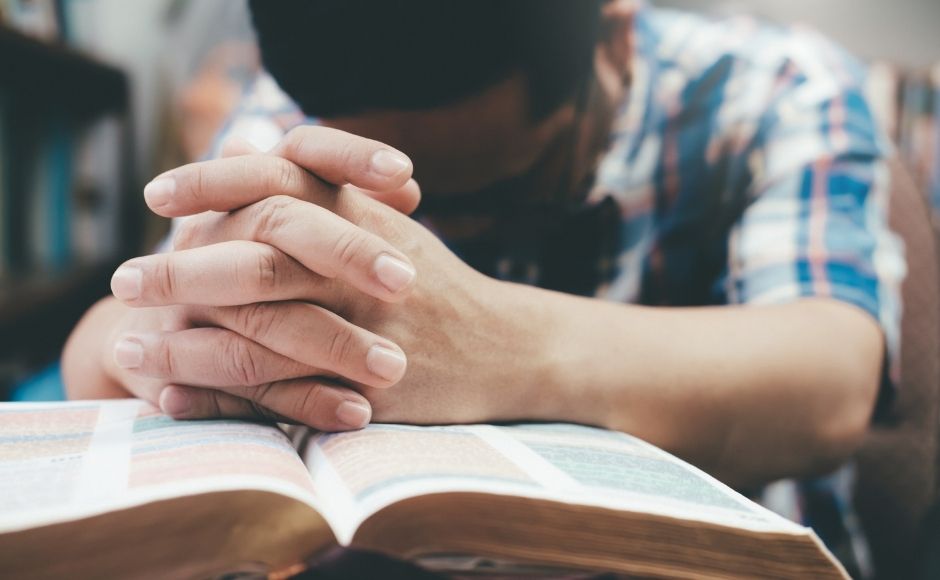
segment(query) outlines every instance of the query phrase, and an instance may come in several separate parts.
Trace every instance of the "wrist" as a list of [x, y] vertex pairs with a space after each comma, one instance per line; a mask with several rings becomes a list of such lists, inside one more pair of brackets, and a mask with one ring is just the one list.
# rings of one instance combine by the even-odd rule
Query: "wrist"
[[572, 407], [567, 391], [558, 379], [559, 365], [558, 349], [559, 339], [552, 300], [546, 300], [551, 293], [541, 289], [487, 278], [488, 288], [486, 292], [495, 315], [491, 318], [496, 326], [487, 332], [494, 338], [492, 348], [494, 359], [493, 368], [498, 372], [495, 377], [488, 379], [490, 389], [496, 389], [492, 400], [500, 407], [493, 410], [496, 420], [527, 420], [560, 421], [571, 420], [569, 413]]
[[[510, 304], [508, 317], [526, 334], [522, 340], [530, 346], [518, 366], [508, 365], [516, 371], [513, 384], [520, 385], [526, 419], [571, 422], [629, 431], [623, 411], [625, 394], [631, 382], [623, 371], [624, 363], [634, 367], [635, 352], [628, 346], [631, 333], [611, 333], [610, 328], [631, 329], [642, 323], [635, 315], [632, 307], [515, 284], [503, 292]], [[642, 398], [635, 389], [630, 389], [632, 403], [640, 404]]]

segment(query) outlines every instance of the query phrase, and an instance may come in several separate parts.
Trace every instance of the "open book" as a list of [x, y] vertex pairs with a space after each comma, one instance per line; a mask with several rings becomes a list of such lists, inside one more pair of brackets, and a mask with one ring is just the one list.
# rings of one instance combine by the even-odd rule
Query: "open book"
[[568, 424], [482, 425], [419, 427], [380, 424], [345, 434], [312, 434], [300, 449], [277, 427], [237, 421], [176, 422], [139, 400], [0, 405], [0, 570], [10, 577], [208, 577], [237, 571], [282, 572], [337, 544], [388, 554], [440, 570], [557, 571], [608, 571], [648, 577], [709, 578], [846, 578], [844, 570], [811, 532], [760, 507], [699, 470], [653, 446], [623, 434]]

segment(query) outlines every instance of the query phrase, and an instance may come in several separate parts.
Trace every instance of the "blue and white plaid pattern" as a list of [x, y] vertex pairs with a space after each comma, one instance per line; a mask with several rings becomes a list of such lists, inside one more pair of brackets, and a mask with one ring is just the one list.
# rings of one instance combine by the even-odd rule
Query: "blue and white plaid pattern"
[[[892, 148], [877, 126], [862, 95], [864, 70], [827, 41], [809, 31], [768, 28], [744, 17], [716, 22], [680, 12], [650, 10], [638, 16], [632, 94], [615, 127], [611, 150], [602, 162], [592, 197], [614, 196], [622, 205], [628, 244], [621, 255], [619, 271], [603, 294], [608, 298], [652, 303], [773, 304], [810, 296], [830, 297], [856, 305], [876, 318], [884, 329], [892, 362], [898, 360], [900, 313], [899, 288], [905, 272], [902, 244], [887, 226], [888, 171], [885, 160]], [[725, 262], [714, 280], [694, 280], [697, 262], [717, 255]], [[703, 286], [709, 285], [708, 295], [688, 296], [682, 288]], [[715, 221], [730, 225], [714, 236]]]
[[[659, 305], [778, 304], [806, 297], [827, 297], [853, 304], [874, 316], [884, 331], [891, 363], [899, 361], [900, 285], [906, 271], [902, 243], [887, 227], [889, 179], [885, 158], [893, 152], [863, 99], [864, 69], [831, 43], [809, 30], [772, 28], [745, 17], [717, 21], [681, 12], [640, 8], [631, 40], [634, 50], [630, 95], [616, 117], [608, 150], [601, 160], [587, 204], [613, 197], [622, 217], [619, 252], [607, 260], [612, 263], [594, 295], [608, 300]], [[310, 121], [268, 76], [261, 75], [247, 93], [242, 106], [218, 140], [236, 133], [264, 149], [273, 145], [288, 128]], [[834, 549], [856, 570], [867, 568], [844, 493], [847, 486], [840, 484], [832, 495], [847, 534]], [[815, 516], [799, 508], [808, 504], [795, 496], [789, 516], [810, 524]], [[815, 480], [810, 487], [794, 485], [787, 489], [819, 492], [825, 481]]]

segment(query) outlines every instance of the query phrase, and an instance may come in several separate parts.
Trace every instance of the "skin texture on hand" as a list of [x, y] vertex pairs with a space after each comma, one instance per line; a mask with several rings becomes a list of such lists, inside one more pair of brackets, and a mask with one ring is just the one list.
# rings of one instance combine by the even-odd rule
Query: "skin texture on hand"
[[[500, 383], [478, 369], [496, 361], [482, 348], [482, 361], [459, 353], [468, 344], [489, 342], [510, 357], [513, 333], [498, 327], [491, 297], [495, 284], [463, 264], [421, 225], [353, 187], [330, 186], [305, 169], [272, 155], [251, 154], [184, 167], [162, 176], [147, 188], [147, 200], [159, 214], [173, 215], [199, 214], [186, 222], [175, 237], [176, 252], [131, 260], [116, 272], [112, 284], [115, 295], [134, 310], [124, 313], [107, 343], [113, 345], [103, 365], [112, 379], [137, 395], [157, 402], [173, 416], [189, 418], [229, 415], [285, 419], [333, 430], [359, 427], [362, 423], [332, 420], [340, 403], [378, 404], [377, 419], [405, 409], [427, 421], [480, 421], [510, 411], [478, 386]], [[451, 401], [448, 415], [421, 387], [406, 390], [413, 395], [396, 406], [379, 393], [403, 379], [406, 352], [418, 362], [404, 377], [404, 384], [437, 389], [441, 383], [453, 384], [465, 397]], [[324, 128], [310, 128], [288, 137], [302, 142], [285, 147], [285, 152], [306, 152], [302, 141], [340, 133]], [[377, 187], [368, 179], [358, 181], [363, 187]], [[416, 277], [412, 262], [427, 274]], [[315, 163], [324, 162], [315, 151]]]
[[[486, 396], [484, 386], [496, 384], [483, 369], [499, 361], [484, 349], [480, 361], [467, 346], [488, 342], [512, 357], [512, 333], [501, 327], [494, 283], [459, 261], [440, 241], [418, 223], [350, 188], [333, 193], [332, 210], [355, 221], [366, 236], [371, 230], [406, 252], [422, 274], [399, 302], [383, 301], [367, 295], [332, 273], [314, 275], [303, 252], [318, 251], [316, 244], [302, 243], [312, 232], [321, 232], [322, 208], [299, 199], [304, 191], [292, 191], [297, 197], [274, 196], [229, 213], [204, 214], [190, 219], [176, 237], [177, 252], [133, 260], [124, 265], [139, 272], [141, 290], [127, 304], [142, 308], [186, 304], [196, 326], [222, 329], [251, 345], [232, 358], [230, 349], [206, 339], [204, 327], [177, 332], [174, 336], [150, 341], [144, 363], [135, 370], [159, 376], [170, 383], [226, 389], [244, 384], [263, 386], [254, 392], [287, 394], [287, 390], [270, 387], [271, 376], [234, 377], [229, 384], [192, 384], [201, 377], [199, 369], [231, 366], [230, 359], [255, 360], [251, 368], [263, 368], [280, 375], [289, 372], [334, 377], [367, 395], [374, 405], [381, 397], [376, 387], [390, 386], [367, 377], [368, 345], [387, 337], [386, 347], [409, 353], [409, 371], [395, 389], [397, 405], [380, 405], [376, 417], [388, 416], [392, 408], [409, 410], [413, 421], [418, 409], [434, 407], [439, 412], [425, 413], [426, 421], [466, 421], [492, 418], [494, 398]], [[447, 414], [441, 414], [433, 396], [418, 396], [425, 389], [435, 389], [446, 383], [465, 397], [450, 397]], [[212, 183], [212, 171], [229, 172], [229, 167], [208, 162], [195, 182]], [[217, 396], [213, 391], [187, 389], [190, 399]], [[267, 289], [280, 293], [278, 302], [258, 302]], [[191, 362], [160, 366], [159, 361], [181, 357], [183, 351]], [[249, 272], [240, 283], [225, 280], [240, 271]], [[201, 340], [185, 340], [185, 334], [199, 331]], [[236, 305], [192, 307], [197, 302]], [[209, 209], [222, 213], [228, 205], [212, 205]], [[229, 204], [230, 200], [219, 192], [218, 204]], [[349, 254], [357, 258], [368, 252], [361, 250]], [[253, 189], [247, 174], [245, 189]], [[196, 405], [212, 411], [214, 405]]]
[[[114, 293], [136, 309], [132, 310], [106, 299], [88, 314], [69, 341], [64, 358], [64, 373], [70, 394], [81, 396], [111, 396], [123, 389], [154, 402], [159, 399], [172, 414], [221, 414], [294, 420], [330, 430], [362, 427], [372, 416], [368, 401], [355, 391], [335, 385], [333, 368], [349, 369], [344, 359], [353, 358], [352, 345], [361, 346], [357, 368], [348, 373], [362, 384], [383, 389], [400, 379], [407, 361], [396, 344], [349, 324], [335, 314], [313, 304], [294, 304], [290, 307], [317, 321], [321, 343], [303, 363], [275, 353], [236, 333], [206, 326], [207, 307], [231, 306], [226, 315], [247, 325], [257, 318], [259, 296], [248, 296], [246, 285], [255, 283], [254, 292], [271, 293], [274, 271], [288, 270], [269, 245], [235, 244], [222, 248], [222, 256], [237, 256], [235, 264], [214, 261], [215, 254], [194, 256], [184, 264], [201, 270], [200, 264], [223, 264], [223, 268], [205, 270], [178, 285], [186, 291], [199, 287], [187, 296], [165, 302], [174, 306], [140, 308], [150, 299], [151, 284], [144, 284], [144, 271], [131, 265], [118, 271], [111, 282]], [[254, 156], [255, 164], [246, 167], [264, 178], [258, 187], [271, 194], [290, 185], [283, 180], [300, 176], [305, 194], [323, 196], [347, 182], [402, 211], [412, 211], [421, 197], [407, 157], [383, 144], [329, 129], [317, 128], [316, 139], [301, 142], [285, 139], [282, 146], [312, 153], [319, 178], [305, 172], [285, 172], [295, 167], [276, 156]], [[407, 258], [383, 240], [368, 235], [356, 237], [351, 224], [318, 206], [308, 208], [319, 213], [321, 233], [332, 225], [331, 237], [320, 237], [323, 243], [337, 242], [336, 251], [305, 253], [321, 271], [317, 276], [301, 266], [295, 282], [305, 289], [317, 281], [330, 282], [346, 281], [381, 300], [396, 301], [409, 292], [416, 273]], [[144, 192], [149, 204], [157, 209], [172, 199], [200, 200], [185, 197], [199, 190], [187, 187], [184, 168], [156, 178]], [[211, 398], [192, 396], [193, 409], [183, 409], [192, 390], [172, 387], [175, 378], [189, 384], [231, 387], [233, 393]], [[301, 394], [288, 405], [274, 404], [272, 409], [256, 401], [271, 399], [267, 394], [290, 390]], [[229, 154], [252, 153], [243, 143], [229, 145]], [[358, 270], [347, 264], [320, 260], [330, 256], [357, 262]], [[173, 284], [170, 270], [147, 272]], [[294, 284], [283, 299], [302, 298]], [[98, 393], [90, 392], [88, 385], [100, 385]], [[215, 186], [231, 186], [232, 181], [222, 181]], [[239, 173], [226, 170], [224, 175], [238, 177]], [[280, 276], [274, 291], [282, 291]], [[363, 258], [371, 248], [372, 261]], [[241, 299], [232, 300], [232, 289]], [[184, 174], [179, 181], [170, 176]]]

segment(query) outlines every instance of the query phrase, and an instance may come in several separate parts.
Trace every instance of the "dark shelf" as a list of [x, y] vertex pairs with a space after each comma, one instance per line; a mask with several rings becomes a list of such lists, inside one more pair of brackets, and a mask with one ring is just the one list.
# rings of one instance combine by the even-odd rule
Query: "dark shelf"
[[108, 112], [121, 112], [126, 110], [128, 103], [128, 84], [126, 76], [120, 69], [100, 62], [60, 43], [46, 42], [28, 36], [0, 24], [0, 93], [9, 96], [22, 106], [44, 109], [52, 107], [57, 111], [66, 111], [77, 115], [92, 116]]
[[98, 299], [108, 294], [110, 277], [120, 262], [115, 260], [93, 264], [79, 265], [62, 272], [54, 273], [38, 273], [0, 279], [0, 358], [21, 357], [22, 361], [31, 364], [41, 364], [56, 359], [68, 335], [88, 307]]

